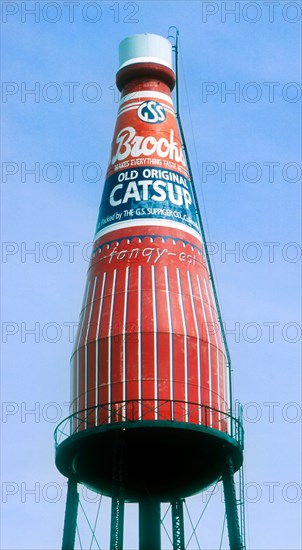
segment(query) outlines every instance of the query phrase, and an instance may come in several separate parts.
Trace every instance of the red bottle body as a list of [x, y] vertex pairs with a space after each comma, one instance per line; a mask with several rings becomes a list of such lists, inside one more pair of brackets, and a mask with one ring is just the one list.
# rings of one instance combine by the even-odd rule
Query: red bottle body
[[135, 71], [133, 67], [118, 78], [122, 94], [98, 219], [94, 247], [75, 346], [71, 362], [72, 376], [73, 412], [77, 413], [74, 422], [75, 431], [102, 424], [135, 420], [169, 420], [196, 423], [227, 431], [228, 395], [225, 352], [220, 331], [212, 288], [206, 263], [195, 201], [183, 151], [171, 96], [171, 88], [166, 69], [157, 69], [155, 76], [146, 66], [144, 73], [134, 78]]

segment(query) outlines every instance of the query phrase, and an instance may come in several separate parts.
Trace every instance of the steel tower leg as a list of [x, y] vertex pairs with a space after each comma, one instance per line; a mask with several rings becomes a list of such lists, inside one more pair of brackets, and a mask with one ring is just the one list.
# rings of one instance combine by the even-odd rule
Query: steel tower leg
[[183, 500], [178, 500], [171, 503], [172, 507], [172, 522], [173, 544], [173, 550], [185, 550], [184, 530], [183, 507]]
[[63, 535], [62, 550], [74, 550], [77, 521], [77, 516], [79, 499], [79, 495], [77, 491], [77, 482], [69, 477], [68, 482], [68, 486], [65, 515]]
[[123, 550], [124, 519], [124, 509], [123, 486], [123, 441], [118, 433], [115, 443], [112, 471], [112, 488], [113, 492], [112, 497], [111, 520], [110, 543], [110, 550]]
[[241, 550], [243, 549], [239, 525], [237, 505], [234, 478], [232, 458], [228, 457], [226, 463], [225, 469], [222, 477], [224, 490], [226, 513], [227, 522], [229, 539], [230, 546], [230, 550]]
[[110, 548], [110, 550], [123, 550], [123, 542], [124, 520], [124, 500], [117, 497], [112, 498], [111, 523]]
[[161, 525], [160, 502], [147, 497], [145, 499], [139, 502], [139, 550], [161, 550]]

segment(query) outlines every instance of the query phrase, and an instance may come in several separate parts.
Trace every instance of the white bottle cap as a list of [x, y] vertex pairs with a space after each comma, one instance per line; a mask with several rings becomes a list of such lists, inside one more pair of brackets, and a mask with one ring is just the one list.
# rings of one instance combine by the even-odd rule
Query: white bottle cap
[[159, 35], [145, 33], [147, 34], [138, 34], [127, 37], [119, 44], [119, 70], [127, 66], [138, 63], [155, 63], [163, 65], [169, 68], [173, 71], [172, 54], [172, 46], [169, 40]]

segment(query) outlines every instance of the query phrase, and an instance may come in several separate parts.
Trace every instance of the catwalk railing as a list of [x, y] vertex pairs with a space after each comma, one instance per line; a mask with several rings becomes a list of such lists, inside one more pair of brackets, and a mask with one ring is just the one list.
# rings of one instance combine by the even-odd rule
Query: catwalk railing
[[141, 400], [136, 399], [104, 404], [75, 412], [60, 422], [56, 429], [54, 434], [56, 447], [69, 437], [74, 434], [90, 428], [121, 423], [130, 423], [149, 420], [170, 422], [172, 426], [174, 422], [182, 422], [217, 430], [228, 435], [233, 438], [243, 450], [244, 432], [242, 424], [242, 407], [238, 401], [236, 403], [236, 416], [209, 406], [189, 402], [179, 401], [159, 401], [153, 402], [151, 399]]

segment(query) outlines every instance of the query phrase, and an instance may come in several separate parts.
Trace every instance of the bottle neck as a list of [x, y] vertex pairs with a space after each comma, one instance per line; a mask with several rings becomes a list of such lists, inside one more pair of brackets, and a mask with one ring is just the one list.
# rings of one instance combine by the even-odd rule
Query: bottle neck
[[[175, 83], [175, 73], [168, 67], [154, 63], [138, 63], [127, 66], [118, 71], [116, 78], [116, 84], [119, 90], [125, 95], [126, 88], [128, 94], [132, 91], [137, 91], [137, 89], [157, 89], [160, 85], [165, 87], [165, 93], [170, 94], [174, 87]], [[148, 88], [151, 84], [152, 82], [152, 87]]]
[[153, 92], [155, 91], [160, 92], [169, 96], [171, 95], [171, 90], [169, 86], [164, 82], [160, 81], [160, 80], [149, 77], [138, 77], [132, 79], [124, 85], [121, 95], [122, 98], [129, 94], [134, 93], [140, 91], [148, 91]]

